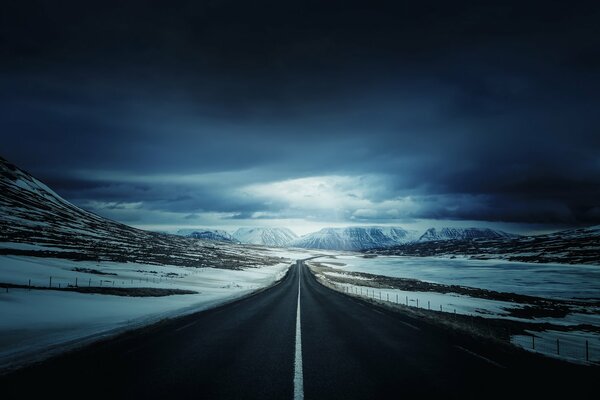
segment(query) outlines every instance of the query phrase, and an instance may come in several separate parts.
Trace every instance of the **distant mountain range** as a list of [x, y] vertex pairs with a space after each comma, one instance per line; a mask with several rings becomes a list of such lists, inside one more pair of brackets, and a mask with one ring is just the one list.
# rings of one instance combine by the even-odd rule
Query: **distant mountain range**
[[290, 243], [289, 246], [294, 247], [322, 249], [356, 251], [391, 247], [403, 244], [421, 242], [491, 238], [514, 238], [519, 236], [501, 231], [484, 228], [453, 228], [447, 227], [439, 229], [431, 228], [421, 234], [417, 231], [409, 230], [399, 227], [375, 227], [368, 227], [325, 228], [317, 232], [306, 235]]
[[294, 247], [318, 249], [340, 250], [357, 251], [376, 248], [388, 247], [402, 243], [413, 241], [418, 237], [416, 232], [397, 227], [347, 227], [345, 228], [324, 228], [317, 232], [306, 235], [290, 243], [289, 246]]
[[487, 228], [455, 228], [445, 227], [438, 230], [435, 228], [428, 229], [419, 237], [418, 242], [446, 240], [483, 239], [481, 238], [490, 239], [513, 238], [521, 236], [519, 235], [513, 234]]
[[299, 237], [294, 232], [287, 228], [277, 227], [253, 227], [251, 228], [240, 228], [233, 233], [232, 237], [244, 244], [252, 244], [276, 247], [286, 247], [294, 240]]
[[465, 256], [478, 259], [504, 259], [512, 261], [550, 263], [587, 264], [600, 265], [600, 225], [586, 228], [574, 229], [544, 235], [526, 236], [511, 235], [507, 236], [468, 238], [459, 238], [452, 240], [429, 240], [400, 244], [395, 246], [366, 251], [372, 254], [414, 256]]
[[241, 243], [227, 232], [223, 230], [205, 229], [179, 229], [176, 234], [187, 237], [197, 239], [225, 242], [236, 243]]
[[512, 261], [600, 264], [600, 226], [568, 230], [545, 235], [523, 236], [492, 229], [475, 227], [459, 228], [450, 227], [430, 228], [422, 232], [396, 227], [367, 226], [367, 227], [324, 228], [319, 231], [298, 237], [287, 228], [240, 228], [232, 236], [223, 231], [213, 231], [187, 232], [188, 236], [211, 240], [226, 241], [233, 239], [242, 243], [257, 244], [274, 247], [293, 247], [313, 249], [366, 252], [375, 255], [436, 256], [464, 256], [480, 259], [504, 259]]
[[295, 247], [299, 248], [354, 251], [360, 251], [381, 248], [387, 248], [407, 243], [446, 240], [459, 240], [485, 238], [491, 239], [504, 238], [514, 238], [519, 236], [512, 234], [487, 228], [452, 228], [448, 227], [439, 229], [431, 228], [422, 233], [414, 230], [409, 230], [399, 227], [368, 226], [366, 227], [325, 228], [319, 231], [299, 237], [289, 229], [280, 227], [260, 227], [240, 228], [232, 234], [222, 230], [206, 229], [182, 229], [177, 232], [178, 235], [206, 240], [260, 245], [274, 247]]

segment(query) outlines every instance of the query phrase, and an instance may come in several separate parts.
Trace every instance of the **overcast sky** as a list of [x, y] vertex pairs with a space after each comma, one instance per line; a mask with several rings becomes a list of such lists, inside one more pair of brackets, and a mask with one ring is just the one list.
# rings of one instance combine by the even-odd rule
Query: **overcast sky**
[[94, 212], [129, 224], [157, 229], [190, 226], [287, 225], [301, 232], [320, 226], [354, 224], [441, 224], [545, 227], [600, 224], [600, 2], [548, 1], [270, 1], [127, 1], [17, 1], [4, 3], [0, 19], [0, 111], [1, 155], [48, 183], [66, 198]]

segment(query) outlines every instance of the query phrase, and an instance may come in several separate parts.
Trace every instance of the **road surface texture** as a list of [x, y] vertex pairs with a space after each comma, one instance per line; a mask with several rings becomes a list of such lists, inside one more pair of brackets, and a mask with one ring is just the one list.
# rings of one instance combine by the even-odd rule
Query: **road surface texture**
[[597, 380], [600, 376], [598, 368], [572, 365], [515, 350], [496, 347], [468, 336], [453, 334], [429, 323], [391, 312], [326, 288], [317, 282], [302, 261], [298, 261], [279, 285], [236, 302], [125, 334], [11, 373], [0, 376], [0, 399], [22, 398], [35, 393], [57, 396], [61, 399], [88, 397], [99, 398], [292, 399], [394, 399], [463, 398], [556, 397], [564, 393], [571, 398], [598, 398]]

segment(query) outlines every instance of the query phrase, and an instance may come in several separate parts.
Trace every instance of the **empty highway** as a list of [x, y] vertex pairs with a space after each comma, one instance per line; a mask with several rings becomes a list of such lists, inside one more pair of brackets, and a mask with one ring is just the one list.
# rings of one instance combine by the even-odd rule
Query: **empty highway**
[[598, 369], [567, 364], [514, 350], [498, 348], [467, 336], [457, 335], [423, 321], [387, 311], [324, 287], [317, 282], [302, 261], [298, 261], [278, 285], [247, 298], [213, 309], [171, 320], [75, 351], [0, 377], [1, 398], [19, 398], [28, 393], [38, 392], [58, 395], [62, 398], [73, 398], [90, 395], [111, 398], [282, 399], [302, 398], [313, 399], [466, 398], [505, 396], [554, 396], [563, 391], [579, 398], [596, 397], [590, 390], [595, 383]]

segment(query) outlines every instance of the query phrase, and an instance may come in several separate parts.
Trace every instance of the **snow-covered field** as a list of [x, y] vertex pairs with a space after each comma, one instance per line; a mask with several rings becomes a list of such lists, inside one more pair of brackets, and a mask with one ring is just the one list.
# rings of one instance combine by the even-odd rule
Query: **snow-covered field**
[[523, 335], [514, 335], [511, 339], [512, 343], [530, 351], [562, 358], [574, 362], [590, 361], [595, 362], [600, 361], [600, 335], [590, 335], [590, 333], [585, 331], [574, 331], [564, 332], [552, 330], [547, 330], [542, 332], [528, 331]]
[[543, 264], [535, 263], [511, 262], [500, 260], [477, 260], [461, 258], [384, 256], [369, 258], [356, 256], [338, 256], [333, 261], [346, 265], [327, 264], [327, 259], [319, 260], [324, 264], [346, 271], [362, 272], [385, 276], [417, 279], [423, 281], [451, 285], [460, 285], [504, 292], [559, 299], [590, 298], [600, 299], [600, 267], [587, 265]]
[[[461, 294], [379, 288], [362, 277], [353, 277], [354, 284], [337, 283], [338, 287], [356, 294], [419, 308], [489, 318], [497, 318], [532, 323], [546, 323], [568, 328], [567, 332], [548, 330], [534, 332], [541, 344], [534, 351], [571, 360], [578, 357], [578, 361], [586, 361], [581, 356], [587, 339], [589, 360], [600, 362], [600, 337], [599, 333], [578, 329], [582, 325], [600, 326], [600, 308], [596, 306], [586, 306], [585, 301], [600, 300], [600, 267], [583, 265], [539, 264], [493, 260], [480, 260], [420, 257], [383, 256], [372, 258], [348, 255], [339, 255], [332, 259], [322, 258], [316, 261], [323, 265], [337, 269], [340, 273], [327, 271], [323, 274], [334, 279], [346, 272], [359, 272], [395, 278], [406, 278], [446, 285], [456, 285], [540, 297], [550, 299], [583, 301], [584, 305], [572, 306], [564, 317], [544, 317], [524, 318], [511, 315], [509, 310], [523, 308], [524, 304], [468, 296]], [[514, 335], [512, 342], [531, 351], [531, 337], [527, 335]], [[556, 351], [556, 339], [563, 343], [562, 353]], [[547, 342], [552, 345], [543, 345]]]
[[[235, 270], [208, 268], [185, 268], [174, 266], [157, 266], [144, 264], [104, 262], [78, 262], [60, 259], [14, 256], [0, 256], [0, 282], [21, 285], [28, 285], [48, 287], [52, 276], [52, 288], [72, 286], [77, 282], [77, 286], [142, 287], [191, 290], [198, 293], [155, 297], [129, 297], [100, 294], [88, 294], [55, 290], [32, 290], [11, 288], [0, 293], [0, 367], [30, 360], [37, 356], [44, 357], [73, 345], [87, 342], [128, 329], [151, 323], [167, 317], [172, 317], [213, 307], [246, 295], [260, 288], [269, 286], [283, 277], [292, 261], [264, 267]], [[106, 275], [74, 271], [75, 267], [80, 269], [99, 270]]]

